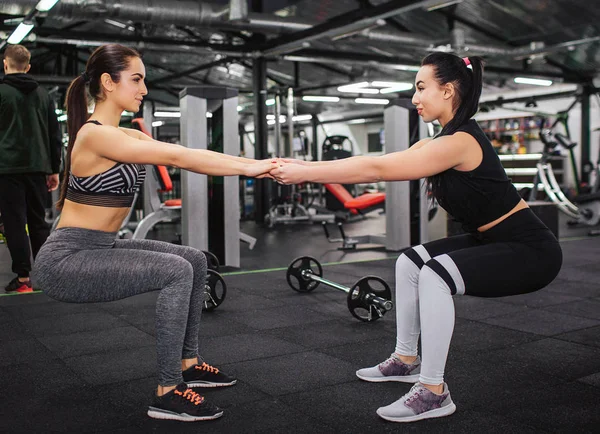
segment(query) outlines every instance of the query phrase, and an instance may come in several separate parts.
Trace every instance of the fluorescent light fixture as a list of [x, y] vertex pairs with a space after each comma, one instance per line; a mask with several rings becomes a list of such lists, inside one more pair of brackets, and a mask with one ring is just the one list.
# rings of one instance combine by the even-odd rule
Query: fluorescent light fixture
[[340, 92], [359, 93], [374, 94], [378, 94], [379, 90], [377, 89], [369, 88], [369, 82], [360, 82], [358, 83], [341, 86], [336, 89]]
[[239, 112], [243, 110], [243, 107], [239, 105], [237, 107], [237, 111]]
[[181, 117], [181, 113], [179, 112], [159, 111], [155, 112], [154, 113], [154, 117], [176, 118], [180, 118]]
[[456, 4], [462, 3], [464, 1], [462, 0], [446, 0], [448, 1], [443, 1], [438, 4], [434, 5], [431, 6], [427, 8], [427, 11], [432, 11], [440, 9]]
[[[274, 124], [275, 119], [275, 115], [273, 114], [268, 114], [267, 113], [266, 118], [269, 121], [273, 121]], [[280, 115], [279, 119], [279, 123], [285, 123], [286, 121], [286, 116], [282, 115]]]
[[348, 124], [362, 124], [366, 123], [366, 119], [362, 118], [360, 119], [355, 119], [348, 121]]
[[315, 102], [339, 102], [341, 98], [334, 96], [315, 96], [307, 95], [302, 97], [303, 102], [304, 101]]
[[312, 115], [310, 114], [304, 114], [306, 115], [301, 115], [293, 116], [292, 120], [296, 122], [300, 122], [310, 120], [312, 119]]
[[275, 115], [273, 114], [267, 114], [266, 117], [267, 120], [273, 120], [275, 119]]
[[389, 101], [388, 99], [382, 99], [362, 98], [356, 98], [354, 103], [365, 104], [375, 104], [386, 105], [390, 102]]
[[377, 87], [383, 87], [380, 89], [380, 93], [383, 94], [395, 92], [400, 92], [410, 90], [413, 88], [413, 84], [406, 82], [374, 82], [370, 85]]
[[206, 114], [206, 118], [212, 118], [213, 116], [214, 115], [210, 112], [207, 112]]
[[275, 104], [275, 99], [267, 99], [265, 102], [265, 103], [267, 106], [271, 106]]
[[152, 122], [152, 127], [159, 127], [165, 124], [164, 121], [156, 121]]
[[9, 44], [18, 44], [30, 33], [34, 26], [33, 24], [29, 23], [21, 22], [8, 39], [7, 42]]
[[553, 84], [552, 80], [540, 79], [531, 78], [523, 77], [515, 77], [514, 80], [515, 83], [524, 84], [528, 84], [542, 86], [549, 86]]
[[63, 122], [67, 120], [67, 114], [64, 114], [60, 116], [56, 119], [60, 122]]
[[45, 12], [48, 11], [54, 7], [56, 3], [60, 0], [41, 0], [36, 4], [36, 9], [41, 12]]
[[276, 123], [275, 120], [276, 119], [271, 119], [273, 120], [268, 120], [267, 123], [269, 125], [274, 125]]

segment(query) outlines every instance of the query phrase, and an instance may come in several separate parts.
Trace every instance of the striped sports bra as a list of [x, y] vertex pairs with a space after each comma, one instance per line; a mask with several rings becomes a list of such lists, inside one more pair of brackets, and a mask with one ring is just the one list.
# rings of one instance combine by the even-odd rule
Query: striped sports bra
[[[140, 164], [134, 164], [116, 163], [114, 166], [99, 174], [85, 177], [78, 177], [69, 172], [69, 178], [66, 199], [78, 203], [89, 205], [107, 207], [130, 207], [133, 203], [135, 197], [135, 193], [139, 190], [144, 181], [146, 172], [145, 166]], [[98, 125], [102, 125], [99, 121], [92, 120], [85, 123], [92, 123]]]

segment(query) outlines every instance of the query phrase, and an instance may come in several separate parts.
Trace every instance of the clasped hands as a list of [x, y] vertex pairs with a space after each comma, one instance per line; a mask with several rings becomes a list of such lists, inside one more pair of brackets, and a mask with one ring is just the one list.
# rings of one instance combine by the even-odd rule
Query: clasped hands
[[301, 160], [286, 158], [270, 158], [272, 159], [260, 160], [250, 166], [249, 175], [258, 178], [269, 178], [273, 179], [280, 184], [297, 184], [305, 181], [306, 173], [308, 162]]

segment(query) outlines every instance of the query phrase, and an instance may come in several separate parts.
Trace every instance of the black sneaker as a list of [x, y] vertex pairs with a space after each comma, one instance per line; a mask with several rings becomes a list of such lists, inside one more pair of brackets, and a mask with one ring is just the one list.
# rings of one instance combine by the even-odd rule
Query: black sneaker
[[162, 396], [155, 396], [154, 402], [148, 409], [148, 416], [155, 419], [174, 420], [188, 422], [218, 419], [223, 415], [223, 410], [214, 405], [207, 402], [204, 397], [196, 393], [184, 383], [181, 383], [173, 390]]
[[18, 277], [15, 277], [14, 279], [10, 281], [8, 285], [5, 288], [6, 293], [10, 292], [15, 292], [22, 293], [33, 292], [31, 281], [21, 282]]
[[201, 365], [197, 364], [182, 372], [183, 378], [188, 387], [215, 387], [230, 386], [235, 384], [237, 380], [230, 377], [219, 370], [219, 369], [207, 364], [204, 361]]

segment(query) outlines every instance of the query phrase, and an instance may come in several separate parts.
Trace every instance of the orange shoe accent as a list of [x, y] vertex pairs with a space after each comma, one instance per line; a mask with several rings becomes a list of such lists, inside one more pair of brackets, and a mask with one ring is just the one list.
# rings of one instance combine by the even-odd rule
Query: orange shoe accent
[[219, 373], [219, 369], [210, 365], [205, 362], [204, 361], [202, 365], [195, 365], [195, 369], [201, 370], [208, 371], [212, 373], [218, 374]]
[[192, 390], [191, 388], [187, 388], [184, 393], [176, 389], [175, 388], [174, 393], [181, 396], [186, 399], [187, 399], [196, 405], [200, 405], [204, 402], [205, 398]]
[[24, 284], [16, 290], [16, 292], [21, 293], [28, 293], [33, 292], [33, 291], [32, 287], [25, 284]]

